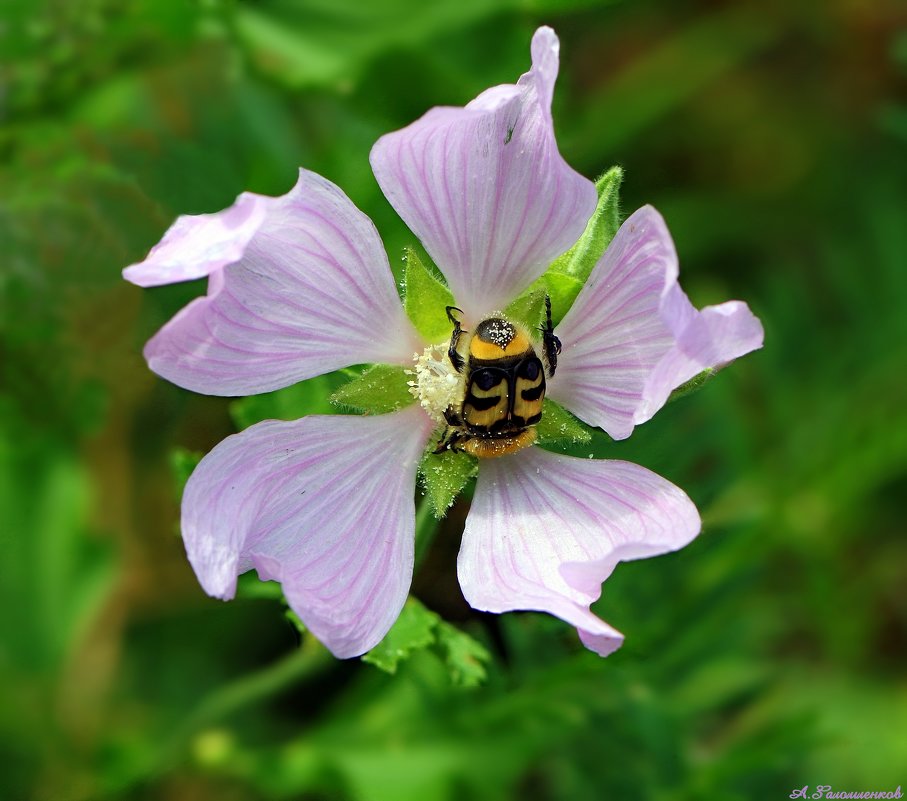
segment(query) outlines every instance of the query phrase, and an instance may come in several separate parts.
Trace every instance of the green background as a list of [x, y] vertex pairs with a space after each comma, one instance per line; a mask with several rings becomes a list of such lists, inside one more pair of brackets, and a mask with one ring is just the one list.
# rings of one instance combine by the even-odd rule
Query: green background
[[[404, 1], [6, 0], [0, 6], [0, 794], [3, 801], [311, 799], [336, 801], [782, 799], [803, 785], [867, 791], [907, 786], [907, 156], [907, 12], [898, 0], [840, 0], [785, 2], [514, 0]], [[744, 298], [765, 323], [766, 344], [693, 395], [674, 402], [628, 440], [601, 451], [647, 465], [685, 488], [703, 512], [704, 534], [682, 553], [621, 566], [606, 586], [598, 612], [628, 635], [623, 649], [605, 661], [581, 649], [568, 626], [538, 614], [482, 615], [469, 611], [457, 588], [454, 564], [466, 506], [456, 506], [439, 532], [413, 587], [421, 601], [485, 645], [492, 655], [484, 685], [461, 687], [436, 648], [422, 649], [390, 675], [358, 660], [336, 663], [299, 636], [278, 601], [249, 587], [230, 605], [206, 598], [193, 578], [178, 537], [178, 479], [191, 451], [204, 452], [235, 429], [228, 401], [189, 394], [153, 376], [140, 358], [142, 343], [201, 287], [198, 283], [144, 291], [122, 282], [120, 268], [143, 257], [176, 215], [223, 209], [242, 190], [282, 194], [301, 164], [334, 180], [376, 221], [394, 265], [412, 238], [381, 195], [366, 162], [371, 143], [438, 104], [462, 104], [489, 85], [512, 81], [528, 67], [530, 34], [545, 22], [561, 35], [562, 68], [553, 111], [562, 154], [590, 178], [616, 163], [624, 166], [623, 210], [651, 202], [664, 214], [676, 240], [684, 286], [697, 305]]]

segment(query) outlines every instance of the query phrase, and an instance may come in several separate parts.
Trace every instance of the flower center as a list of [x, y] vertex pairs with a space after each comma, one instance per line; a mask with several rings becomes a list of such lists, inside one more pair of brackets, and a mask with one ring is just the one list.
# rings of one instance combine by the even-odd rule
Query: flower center
[[451, 406], [456, 404], [462, 394], [462, 376], [454, 369], [447, 352], [448, 344], [427, 346], [422, 354], [414, 354], [414, 369], [404, 371], [409, 375], [414, 376], [413, 380], [408, 381], [409, 390], [432, 420], [441, 425], [446, 423], [444, 412]]

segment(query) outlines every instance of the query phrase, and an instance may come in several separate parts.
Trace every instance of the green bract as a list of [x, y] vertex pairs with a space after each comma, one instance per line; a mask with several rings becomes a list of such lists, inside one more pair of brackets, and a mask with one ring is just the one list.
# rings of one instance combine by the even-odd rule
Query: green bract
[[595, 265], [604, 253], [620, 226], [619, 203], [619, 191], [623, 176], [623, 170], [615, 165], [596, 180], [596, 187], [599, 198], [597, 206], [583, 234], [573, 247], [553, 262], [551, 269], [556, 272], [572, 276], [584, 283], [591, 273]]
[[510, 307], [518, 307], [526, 297], [549, 294], [551, 301], [553, 322], [557, 324], [569, 310], [593, 269], [602, 256], [619, 228], [619, 190], [623, 175], [622, 168], [614, 166], [595, 181], [599, 197], [597, 206], [583, 234], [573, 247], [553, 262], [547, 271], [528, 288]]
[[404, 308], [411, 321], [427, 343], [440, 343], [450, 339], [451, 324], [447, 317], [446, 307], [455, 305], [454, 299], [449, 289], [426, 268], [419, 256], [412, 248], [407, 248], [404, 255], [405, 266], [404, 277]]
[[447, 450], [435, 455], [429, 450], [421, 462], [419, 469], [420, 479], [433, 512], [438, 519], [444, 516], [469, 480], [477, 475], [478, 463], [476, 459], [464, 453]]
[[667, 400], [670, 402], [689, 394], [699, 389], [718, 372], [718, 369], [712, 368], [708, 368], [695, 376], [691, 379], [673, 391]]
[[357, 377], [334, 392], [330, 399], [333, 404], [365, 414], [381, 414], [400, 410], [414, 403], [414, 397], [410, 392], [407, 382], [409, 379], [403, 367], [389, 365], [374, 365]]
[[560, 446], [575, 445], [588, 443], [592, 437], [591, 429], [580, 421], [571, 413], [550, 399], [544, 398], [542, 418], [536, 427], [539, 445]]

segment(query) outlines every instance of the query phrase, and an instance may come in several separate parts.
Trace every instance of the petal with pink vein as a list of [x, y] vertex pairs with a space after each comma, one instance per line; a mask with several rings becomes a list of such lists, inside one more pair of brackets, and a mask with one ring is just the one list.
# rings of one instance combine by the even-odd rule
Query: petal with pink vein
[[644, 401], [646, 383], [656, 366], [674, 344], [674, 336], [662, 313], [662, 302], [669, 287], [675, 284], [678, 270], [676, 253], [669, 233], [661, 216], [649, 205], [638, 210], [624, 222], [556, 331], [563, 347], [556, 374], [549, 384], [548, 394], [587, 423], [603, 428], [614, 439], [627, 438], [633, 430], [636, 411]]
[[474, 322], [489, 312], [503, 307], [545, 270], [551, 261], [577, 241], [596, 205], [596, 193], [593, 183], [570, 168], [557, 151], [550, 108], [559, 59], [559, 41], [550, 27], [537, 30], [532, 42], [532, 67], [516, 84], [492, 87], [463, 108], [436, 107], [408, 127], [382, 137], [372, 149], [371, 162], [376, 178], [392, 205], [421, 241], [445, 276], [459, 306], [464, 309], [467, 321]]
[[[275, 198], [256, 197], [256, 212], [264, 215], [253, 236], [245, 226], [236, 226], [238, 239], [228, 246], [221, 237], [226, 226], [211, 219], [181, 218], [144, 264], [127, 268], [126, 277], [138, 281], [171, 269], [174, 280], [185, 280], [206, 240], [217, 253], [228, 253], [234, 262], [210, 271], [207, 297], [196, 299], [175, 316], [146, 344], [145, 355], [152, 370], [184, 388], [211, 395], [244, 395], [270, 391], [353, 364], [370, 363], [408, 364], [422, 343], [403, 310], [380, 238], [371, 221], [332, 182], [302, 169], [297, 184], [288, 194]], [[208, 268], [221, 261], [210, 256]]]
[[672, 551], [684, 546], [698, 534], [701, 522], [695, 506], [680, 489], [643, 467], [625, 462], [580, 459], [532, 448], [513, 455], [483, 462], [457, 562], [459, 578], [465, 598], [475, 608], [487, 611], [534, 610], [548, 612], [576, 626], [585, 645], [604, 656], [621, 646], [622, 635], [591, 612], [589, 607], [600, 595], [601, 585], [619, 561], [641, 558]]
[[762, 346], [763, 328], [744, 302], [734, 301], [696, 311], [678, 284], [678, 262], [673, 242], [661, 215], [652, 206], [644, 206], [625, 221], [556, 331], [563, 345], [556, 376], [551, 380], [547, 394], [589, 424], [601, 427], [616, 440], [628, 437], [635, 426], [650, 419], [666, 402], [671, 391], [707, 368], [717, 367]]
[[733, 360], [762, 347], [764, 336], [762, 324], [743, 301], [730, 301], [696, 310], [678, 285], [671, 288], [672, 301], [664, 307], [672, 309], [670, 323], [675, 332], [676, 342], [659, 362], [646, 381], [642, 401], [635, 413], [634, 422], [638, 424], [648, 421], [665, 404], [673, 390], [709, 368], [719, 368]]
[[372, 417], [314, 416], [291, 422], [265, 421], [223, 441], [203, 459], [187, 483], [182, 503], [182, 530], [188, 556], [203, 588], [212, 596], [228, 599], [234, 595], [237, 575], [255, 566], [261, 578], [280, 581], [289, 604], [312, 632], [340, 659], [361, 654], [377, 644], [395, 621], [407, 597], [413, 569], [415, 472], [433, 425], [417, 406], [400, 412]]

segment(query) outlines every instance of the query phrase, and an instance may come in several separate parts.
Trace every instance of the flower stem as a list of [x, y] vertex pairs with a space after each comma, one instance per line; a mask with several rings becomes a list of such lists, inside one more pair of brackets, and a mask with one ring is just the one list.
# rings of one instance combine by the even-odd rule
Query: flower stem
[[311, 679], [336, 662], [324, 646], [309, 634], [304, 639], [301, 646], [278, 661], [257, 672], [243, 676], [216, 689], [200, 701], [157, 752], [145, 764], [140, 777], [132, 776], [133, 781], [138, 781], [166, 770], [180, 759], [194, 736], [204, 729], [230, 716], [243, 708], [260, 702], [295, 684]]

